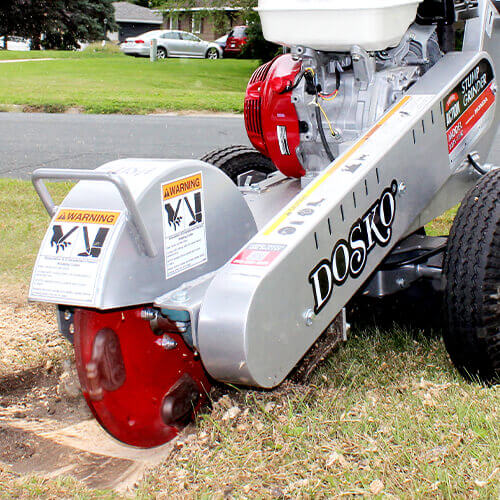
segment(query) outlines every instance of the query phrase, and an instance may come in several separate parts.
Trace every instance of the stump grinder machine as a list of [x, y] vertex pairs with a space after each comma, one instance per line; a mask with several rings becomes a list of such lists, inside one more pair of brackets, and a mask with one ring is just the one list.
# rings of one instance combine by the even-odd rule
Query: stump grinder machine
[[[498, 127], [500, 110], [496, 100], [500, 59], [500, 17], [497, 4], [490, 0], [350, 0], [260, 0], [258, 9], [266, 39], [284, 46], [284, 53], [256, 70], [249, 83], [244, 104], [246, 129], [253, 147], [233, 146], [214, 151], [200, 160], [127, 159], [110, 162], [94, 170], [39, 169], [33, 173], [33, 185], [52, 219], [40, 248], [30, 285], [29, 300], [56, 303], [60, 331], [73, 342], [77, 369], [84, 397], [99, 423], [116, 439], [135, 447], [154, 447], [172, 439], [205, 403], [213, 381], [268, 389], [277, 386], [302, 362], [313, 359], [316, 346], [346, 340], [346, 305], [355, 297], [385, 298], [423, 282], [442, 292], [445, 321], [444, 340], [452, 361], [464, 375], [490, 381], [499, 377], [500, 362], [500, 170], [486, 162]], [[427, 223], [462, 201], [449, 237], [429, 237], [422, 228]], [[45, 180], [78, 180], [59, 207], [54, 205]]]

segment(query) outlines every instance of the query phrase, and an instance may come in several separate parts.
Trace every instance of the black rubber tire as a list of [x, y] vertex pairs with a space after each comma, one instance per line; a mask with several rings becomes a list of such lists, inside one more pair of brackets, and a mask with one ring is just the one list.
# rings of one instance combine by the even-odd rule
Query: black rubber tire
[[[212, 47], [206, 51], [205, 58], [213, 60], [219, 59], [220, 56], [218, 51], [216, 48]], [[216, 57], [210, 57], [210, 54], [212, 54]]]
[[228, 147], [216, 149], [204, 155], [200, 160], [210, 164], [218, 168], [231, 178], [234, 183], [237, 183], [237, 176], [252, 169], [253, 170], [267, 174], [273, 173], [276, 169], [272, 161], [256, 150], [250, 147], [242, 145], [234, 145]]
[[167, 50], [163, 47], [157, 47], [157, 59], [160, 60], [168, 58], [168, 54]]
[[453, 224], [449, 237], [443, 270], [443, 276], [445, 280], [444, 311], [445, 318], [443, 334], [446, 347], [453, 363], [467, 379], [478, 379], [491, 384], [500, 379], [500, 170], [495, 170], [482, 177], [478, 184], [470, 190], [464, 199]]

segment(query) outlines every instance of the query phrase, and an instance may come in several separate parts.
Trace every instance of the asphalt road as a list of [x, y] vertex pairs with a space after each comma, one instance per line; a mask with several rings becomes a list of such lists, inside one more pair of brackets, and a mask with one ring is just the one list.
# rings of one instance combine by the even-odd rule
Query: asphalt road
[[[74, 168], [93, 169], [111, 160], [128, 157], [157, 158], [198, 158], [212, 149], [233, 144], [249, 144], [242, 116], [219, 116], [209, 115], [183, 116], [167, 115], [145, 116], [22, 113], [0, 113], [0, 177], [28, 178], [33, 170], [40, 167]], [[489, 161], [500, 163], [500, 130], [497, 135]]]
[[36, 168], [45, 167], [93, 169], [109, 161], [121, 158], [198, 158], [215, 148], [233, 144], [249, 144], [242, 116], [174, 116], [164, 115], [144, 116], [24, 113], [0, 113], [0, 177], [28, 178], [30, 173]]

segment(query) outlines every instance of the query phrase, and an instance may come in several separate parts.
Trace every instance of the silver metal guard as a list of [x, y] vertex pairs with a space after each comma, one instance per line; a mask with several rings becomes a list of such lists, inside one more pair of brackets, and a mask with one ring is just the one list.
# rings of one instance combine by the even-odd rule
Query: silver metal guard
[[[93, 171], [40, 169], [32, 176], [35, 188], [49, 214], [53, 216], [61, 209], [120, 212], [118, 221], [108, 236], [99, 256], [99, 267], [95, 273], [94, 296], [84, 300], [75, 292], [74, 294], [62, 275], [56, 278], [50, 277], [50, 268], [44, 267], [48, 260], [41, 258], [42, 249], [49, 247], [53, 235], [54, 219], [47, 232], [34, 268], [29, 299], [72, 306], [97, 308], [102, 310], [153, 303], [155, 298], [179, 287], [183, 284], [218, 269], [256, 233], [257, 228], [251, 212], [237, 188], [227, 176], [212, 166], [197, 160], [171, 160], [125, 159], [106, 164]], [[203, 203], [207, 256], [206, 262], [195, 265], [177, 275], [166, 278], [165, 232], [169, 225], [165, 223], [162, 193], [162, 185], [202, 172]], [[76, 179], [80, 181], [69, 192], [60, 207], [56, 207], [43, 179], [71, 180]], [[69, 261], [65, 257], [67, 249], [51, 256], [63, 265]], [[40, 285], [40, 279], [47, 275], [46, 282], [53, 281], [52, 288]], [[68, 290], [63, 294], [57, 289]]]

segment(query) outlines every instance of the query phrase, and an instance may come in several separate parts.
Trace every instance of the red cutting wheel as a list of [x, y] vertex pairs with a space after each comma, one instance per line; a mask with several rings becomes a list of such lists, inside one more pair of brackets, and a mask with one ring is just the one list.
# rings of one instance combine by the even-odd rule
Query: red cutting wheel
[[164, 336], [153, 333], [148, 322], [140, 318], [141, 307], [107, 312], [76, 308], [74, 318], [75, 331], [74, 342], [77, 370], [84, 395], [90, 408], [101, 425], [115, 438], [129, 445], [144, 448], [158, 446], [172, 439], [206, 400], [210, 384], [199, 358], [187, 346], [179, 334], [169, 336], [178, 343], [174, 349], [166, 349]]

